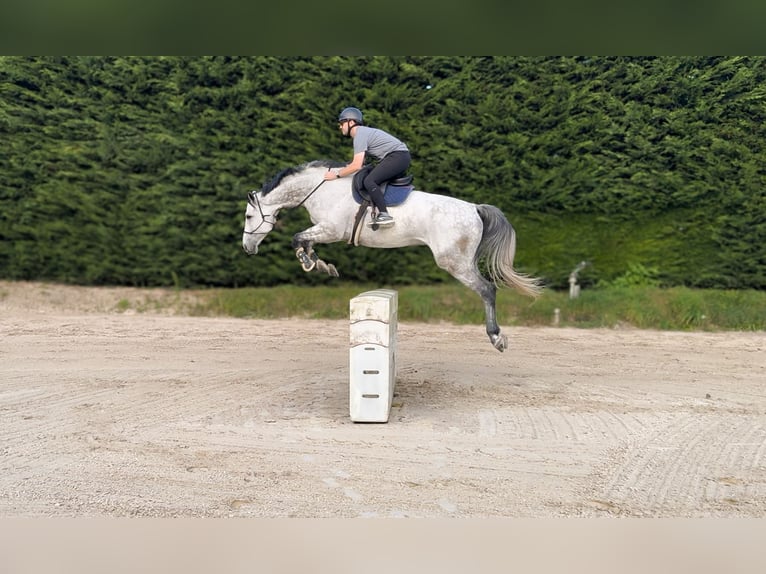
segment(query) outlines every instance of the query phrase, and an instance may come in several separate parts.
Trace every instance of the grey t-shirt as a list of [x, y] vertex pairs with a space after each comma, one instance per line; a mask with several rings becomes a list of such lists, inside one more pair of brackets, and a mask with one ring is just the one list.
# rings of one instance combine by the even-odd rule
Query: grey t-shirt
[[406, 145], [401, 141], [393, 136], [382, 130], [365, 126], [357, 126], [353, 142], [354, 154], [364, 151], [379, 160], [391, 153], [395, 151], [409, 151]]

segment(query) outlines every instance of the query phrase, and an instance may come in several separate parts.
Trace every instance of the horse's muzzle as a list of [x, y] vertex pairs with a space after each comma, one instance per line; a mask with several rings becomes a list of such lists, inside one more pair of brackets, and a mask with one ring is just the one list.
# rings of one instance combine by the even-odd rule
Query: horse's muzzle
[[242, 245], [243, 249], [248, 255], [252, 255], [257, 254], [258, 250], [258, 245], [256, 244], [248, 244], [247, 240], [243, 239]]

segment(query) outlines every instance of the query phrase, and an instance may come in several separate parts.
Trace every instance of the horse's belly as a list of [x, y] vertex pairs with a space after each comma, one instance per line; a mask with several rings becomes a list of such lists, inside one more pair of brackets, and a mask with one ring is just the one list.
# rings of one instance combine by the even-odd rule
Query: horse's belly
[[427, 245], [424, 238], [417, 237], [407, 233], [397, 233], [394, 228], [390, 228], [384, 229], [383, 228], [376, 230], [368, 229], [363, 232], [360, 239], [359, 245], [374, 248], [397, 248], [420, 245]]

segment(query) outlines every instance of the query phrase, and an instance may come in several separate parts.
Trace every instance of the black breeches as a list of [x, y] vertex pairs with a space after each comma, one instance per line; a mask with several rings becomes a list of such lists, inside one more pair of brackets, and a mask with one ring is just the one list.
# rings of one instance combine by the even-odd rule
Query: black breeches
[[379, 187], [380, 183], [384, 182], [402, 175], [410, 167], [411, 157], [409, 152], [400, 151], [389, 154], [374, 167], [364, 180], [364, 185], [369, 194], [372, 201], [379, 211], [383, 212], [387, 211], [385, 204], [384, 199]]

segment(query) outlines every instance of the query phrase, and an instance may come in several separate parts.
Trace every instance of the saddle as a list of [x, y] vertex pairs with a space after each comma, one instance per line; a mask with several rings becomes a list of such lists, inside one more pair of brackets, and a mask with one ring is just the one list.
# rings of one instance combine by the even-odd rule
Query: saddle
[[[354, 199], [360, 206], [355, 218], [351, 236], [348, 243], [353, 245], [357, 245], [361, 222], [367, 212], [367, 209], [371, 202], [369, 195], [364, 186], [364, 179], [374, 167], [373, 165], [367, 165], [354, 175], [352, 182], [352, 195]], [[402, 175], [391, 180], [381, 183], [381, 188], [386, 206], [397, 206], [405, 201], [414, 187], [412, 184], [413, 179], [413, 175]], [[375, 231], [380, 227], [376, 224], [372, 224], [372, 229]]]
[[[413, 176], [402, 174], [396, 178], [382, 183], [380, 187], [384, 197], [384, 200], [387, 206], [395, 206], [404, 202], [414, 187], [412, 184]], [[364, 167], [354, 175], [352, 182], [352, 194], [355, 201], [359, 204], [370, 201], [370, 197], [364, 186], [364, 179], [374, 167], [372, 164]]]

